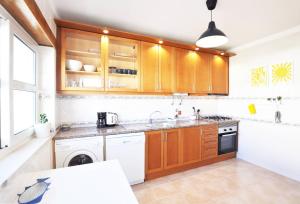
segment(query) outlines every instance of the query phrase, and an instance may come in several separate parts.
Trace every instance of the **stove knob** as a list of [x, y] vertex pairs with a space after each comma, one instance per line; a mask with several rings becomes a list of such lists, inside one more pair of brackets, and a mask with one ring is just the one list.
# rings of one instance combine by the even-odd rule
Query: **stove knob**
[[232, 131], [232, 128], [231, 128], [228, 130]]
[[227, 131], [227, 129], [224, 129], [224, 131]]

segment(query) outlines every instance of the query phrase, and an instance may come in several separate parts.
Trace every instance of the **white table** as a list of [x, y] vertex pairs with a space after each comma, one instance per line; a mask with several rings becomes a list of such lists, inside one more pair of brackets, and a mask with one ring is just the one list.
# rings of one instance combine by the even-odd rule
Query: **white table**
[[37, 178], [51, 177], [46, 181], [51, 183], [48, 190], [44, 195], [41, 203], [54, 204], [68, 204], [66, 203], [78, 204], [139, 204], [138, 203], [118, 161], [113, 161], [109, 161], [65, 168], [56, 169], [20, 175], [16, 178], [5, 188], [0, 193], [0, 203], [17, 203], [17, 194], [23, 192], [25, 187], [34, 184]]

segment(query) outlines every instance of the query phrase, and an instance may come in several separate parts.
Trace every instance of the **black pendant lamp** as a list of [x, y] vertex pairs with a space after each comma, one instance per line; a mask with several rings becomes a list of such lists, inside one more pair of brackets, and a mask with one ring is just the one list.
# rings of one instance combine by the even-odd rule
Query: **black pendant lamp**
[[196, 42], [196, 44], [198, 47], [209, 48], [217, 47], [223, 45], [228, 42], [228, 38], [227, 37], [222, 31], [217, 28], [214, 21], [212, 21], [212, 12], [215, 8], [217, 3], [217, 0], [207, 0], [206, 3], [208, 10], [212, 11], [211, 12], [211, 20], [208, 26], [208, 29], [200, 36]]

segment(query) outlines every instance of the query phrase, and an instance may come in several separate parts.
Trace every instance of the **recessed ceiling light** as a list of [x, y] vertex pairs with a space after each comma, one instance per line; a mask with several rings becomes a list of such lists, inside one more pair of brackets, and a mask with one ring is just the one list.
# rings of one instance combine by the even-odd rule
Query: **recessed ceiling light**
[[163, 44], [163, 40], [159, 40], [159, 44]]
[[220, 55], [225, 55], [225, 53], [223, 52], [221, 52]]
[[194, 49], [197, 51], [200, 49], [197, 47]]
[[104, 29], [103, 32], [104, 34], [108, 34], [110, 32], [106, 29]]

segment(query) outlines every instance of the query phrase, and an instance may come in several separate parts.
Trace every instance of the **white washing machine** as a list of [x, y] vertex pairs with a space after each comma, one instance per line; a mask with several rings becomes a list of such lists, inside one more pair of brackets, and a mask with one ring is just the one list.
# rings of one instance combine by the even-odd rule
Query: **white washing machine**
[[77, 138], [57, 140], [55, 142], [55, 150], [56, 164], [56, 168], [66, 167], [85, 164], [101, 161], [103, 161], [103, 137], [97, 136], [99, 137], [93, 137]]

